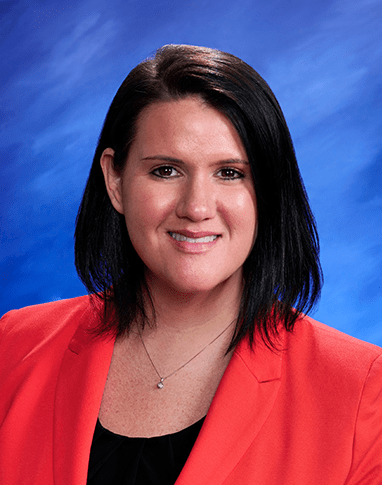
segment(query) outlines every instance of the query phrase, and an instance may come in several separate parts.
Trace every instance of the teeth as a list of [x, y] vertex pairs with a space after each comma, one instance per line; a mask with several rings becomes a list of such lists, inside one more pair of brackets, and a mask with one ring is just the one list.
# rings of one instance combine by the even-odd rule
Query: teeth
[[180, 234], [170, 232], [170, 234], [175, 240], [180, 241], [184, 241], [192, 243], [206, 243], [214, 241], [218, 236], [217, 235], [213, 235], [199, 238], [190, 238]]

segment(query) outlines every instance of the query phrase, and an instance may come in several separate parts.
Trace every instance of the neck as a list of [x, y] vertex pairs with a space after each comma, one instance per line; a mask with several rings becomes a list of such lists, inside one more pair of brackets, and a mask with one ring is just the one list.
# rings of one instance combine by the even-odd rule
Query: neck
[[[239, 281], [238, 277], [236, 281], [228, 280], [209, 292], [189, 293], [178, 292], [172, 288], [164, 286], [162, 282], [157, 281], [151, 277], [148, 282], [156, 313], [156, 324], [154, 330], [146, 328], [144, 334], [148, 337], [154, 334], [159, 338], [163, 338], [167, 343], [174, 342], [180, 339], [207, 341], [217, 335], [233, 321], [237, 318], [242, 290], [241, 275]], [[228, 344], [236, 325], [232, 325], [223, 340]]]

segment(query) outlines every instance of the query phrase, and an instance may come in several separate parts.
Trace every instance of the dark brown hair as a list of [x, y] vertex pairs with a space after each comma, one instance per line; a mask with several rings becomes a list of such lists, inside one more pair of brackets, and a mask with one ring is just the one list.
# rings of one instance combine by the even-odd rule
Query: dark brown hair
[[[274, 345], [279, 323], [291, 331], [299, 313], [310, 311], [320, 296], [322, 275], [318, 257], [319, 249], [316, 227], [298, 167], [290, 134], [280, 106], [268, 85], [254, 69], [233, 55], [213, 49], [184, 45], [168, 45], [159, 49], [154, 57], [143, 61], [131, 71], [118, 90], [106, 116], [77, 218], [75, 237], [75, 260], [78, 273], [90, 293], [105, 299], [105, 309], [115, 309], [115, 319], [104, 319], [100, 332], [111, 332], [117, 336], [126, 332], [137, 317], [143, 322], [151, 321], [155, 313], [144, 276], [144, 265], [130, 242], [123, 216], [114, 209], [107, 194], [100, 164], [101, 153], [109, 146], [115, 151], [115, 167], [122, 170], [135, 136], [138, 117], [143, 110], [155, 102], [180, 99], [195, 94], [205, 102], [225, 115], [236, 129], [245, 147], [252, 172], [257, 200], [258, 218], [258, 233], [255, 245], [243, 266], [244, 286], [239, 314], [230, 349], [248, 334], [251, 344], [256, 332], [270, 345]], [[147, 302], [152, 304], [149, 316]]]

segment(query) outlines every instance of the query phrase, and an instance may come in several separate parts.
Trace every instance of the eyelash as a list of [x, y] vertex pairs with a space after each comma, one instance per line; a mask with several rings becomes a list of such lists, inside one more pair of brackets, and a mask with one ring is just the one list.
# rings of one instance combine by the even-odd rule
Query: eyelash
[[178, 173], [174, 167], [167, 165], [162, 166], [158, 167], [151, 172], [153, 175], [159, 178], [167, 179], [172, 178], [177, 176], [175, 175], [168, 175], [170, 174], [164, 175], [160, 175], [159, 172], [160, 170], [164, 170], [165, 169], [174, 171]]
[[[236, 180], [244, 177], [244, 173], [241, 172], [236, 169], [229, 167], [225, 167], [220, 169], [219, 168], [218, 174], [224, 172], [230, 172], [233, 176], [227, 176], [227, 173], [226, 174], [226, 176], [224, 176], [220, 177], [224, 180]], [[167, 165], [162, 166], [158, 167], [151, 172], [156, 177], [164, 179], [168, 179], [177, 177], [177, 175], [172, 175], [168, 174], [166, 175], [162, 174], [162, 176], [159, 172], [159, 171], [164, 170], [168, 170], [175, 171], [178, 175], [179, 173], [174, 167]]]
[[230, 172], [235, 176], [231, 177], [226, 177], [228, 176], [222, 177], [225, 180], [234, 180], [239, 179], [244, 177], [244, 173], [241, 172], [236, 169], [228, 167], [224, 167], [217, 172]]

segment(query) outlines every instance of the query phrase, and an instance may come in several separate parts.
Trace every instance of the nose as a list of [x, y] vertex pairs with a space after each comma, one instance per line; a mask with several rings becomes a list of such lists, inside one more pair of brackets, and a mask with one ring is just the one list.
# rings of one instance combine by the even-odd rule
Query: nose
[[216, 213], [216, 203], [213, 183], [203, 176], [195, 176], [188, 179], [180, 190], [176, 211], [177, 216], [181, 218], [187, 218], [195, 222], [201, 221], [207, 219], [213, 218]]

